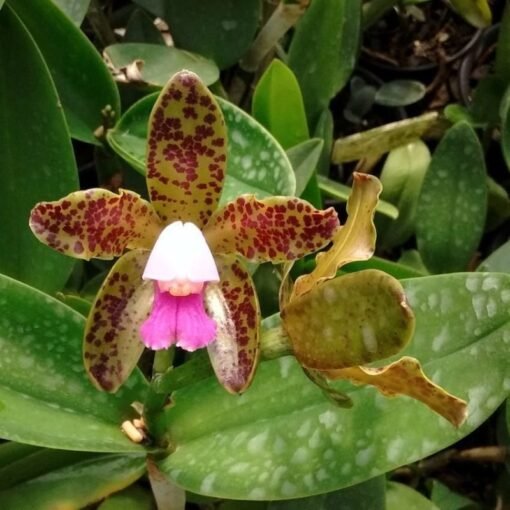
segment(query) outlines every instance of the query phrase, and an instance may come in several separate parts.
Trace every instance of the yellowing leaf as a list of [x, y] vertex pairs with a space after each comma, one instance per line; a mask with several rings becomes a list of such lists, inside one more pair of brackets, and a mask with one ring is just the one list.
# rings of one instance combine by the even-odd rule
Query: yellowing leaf
[[488, 26], [492, 23], [492, 14], [487, 0], [449, 0], [455, 10], [467, 21], [472, 25], [478, 28], [484, 28]]
[[467, 416], [467, 406], [466, 402], [450, 394], [427, 378], [417, 360], [406, 356], [391, 364], [380, 368], [360, 367], [352, 367], [344, 369], [323, 371], [324, 375], [333, 380], [346, 379], [356, 384], [366, 384], [375, 386], [380, 392], [388, 396], [406, 395], [422, 402], [453, 424], [458, 427], [464, 422]]
[[350, 262], [369, 259], [373, 254], [375, 249], [376, 233], [373, 219], [379, 195], [382, 189], [380, 182], [377, 178], [367, 174], [355, 173], [352, 192], [347, 204], [348, 219], [345, 225], [337, 231], [333, 238], [333, 244], [329, 250], [319, 254], [316, 258], [316, 267], [310, 274], [299, 277], [295, 284], [293, 298], [310, 291], [313, 287], [322, 281], [333, 278], [340, 267]]

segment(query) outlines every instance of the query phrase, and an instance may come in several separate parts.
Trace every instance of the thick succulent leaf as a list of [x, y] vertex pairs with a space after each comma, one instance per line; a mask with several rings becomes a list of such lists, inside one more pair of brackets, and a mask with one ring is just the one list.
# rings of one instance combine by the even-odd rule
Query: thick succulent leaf
[[412, 141], [418, 138], [440, 138], [449, 126], [450, 122], [443, 118], [436, 112], [429, 112], [420, 116], [391, 123], [336, 140], [333, 147], [332, 164], [340, 164], [344, 162], [359, 160], [374, 155], [381, 155]]
[[482, 261], [477, 269], [478, 271], [489, 272], [506, 272], [510, 273], [510, 240], [509, 240], [494, 251], [483, 261]]
[[104, 50], [104, 54], [113, 68], [114, 74], [121, 73], [135, 62], [139, 62], [137, 69], [138, 75], [131, 78], [128, 71], [124, 78], [128, 81], [134, 81], [139, 85], [143, 84], [154, 87], [164, 87], [172, 76], [183, 69], [197, 74], [205, 85], [210, 85], [219, 79], [219, 71], [215, 63], [199, 55], [175, 48], [157, 44], [141, 43], [127, 43], [123, 43], [110, 45]]
[[509, 64], [510, 60], [510, 6], [506, 3], [502, 16], [498, 39], [496, 49], [496, 55], [494, 69], [497, 76], [498, 76], [510, 86], [510, 68]]
[[428, 379], [421, 368], [420, 364], [416, 359], [406, 356], [386, 366], [378, 368], [357, 366], [336, 370], [325, 370], [323, 374], [331, 380], [346, 379], [356, 384], [362, 384], [373, 385], [386, 396], [407, 395], [422, 402], [436, 412], [458, 427], [464, 422], [467, 416], [467, 406], [466, 402], [450, 394]]
[[359, 40], [361, 32], [361, 2], [357, 0], [314, 0], [296, 27], [289, 51], [288, 61], [289, 66], [296, 75], [302, 91], [310, 127], [314, 127], [320, 115], [328, 105], [331, 99], [340, 91], [347, 82], [355, 66], [359, 47]]
[[259, 337], [260, 311], [258, 301], [253, 282], [249, 274], [239, 261], [232, 257], [216, 257], [220, 278], [220, 284], [209, 284], [206, 290], [206, 306], [211, 317], [217, 322], [217, 336], [215, 341], [208, 346], [210, 360], [219, 382], [228, 391], [232, 393], [240, 393], [246, 390], [250, 384], [258, 362], [259, 352]]
[[491, 25], [492, 21], [492, 16], [491, 9], [487, 0], [450, 0], [450, 2], [453, 7], [464, 19], [477, 28], [485, 28]]
[[110, 395], [99, 392], [90, 384], [83, 367], [81, 348], [85, 318], [59, 301], [6, 277], [0, 277], [0, 288], [3, 298], [0, 302], [0, 345], [2, 353], [0, 360], [0, 437], [15, 441], [62, 449], [121, 452], [126, 451], [140, 451], [140, 447], [127, 439], [120, 430], [120, 424], [135, 414], [130, 403], [144, 400], [146, 384], [140, 372], [136, 371], [117, 394]]
[[97, 188], [75, 192], [55, 202], [40, 202], [33, 209], [30, 216], [29, 225], [36, 237], [43, 243], [60, 252], [73, 257], [88, 260], [92, 258], [110, 259], [121, 255], [126, 248], [152, 248], [162, 228], [162, 224], [150, 204], [134, 192], [123, 190], [116, 194], [104, 189]]
[[381, 105], [391, 107], [407, 106], [416, 102], [422, 99], [426, 93], [426, 88], [424, 84], [418, 81], [412, 80], [393, 80], [382, 84], [375, 94], [375, 103]]
[[230, 254], [237, 254], [256, 262], [283, 262], [297, 259], [316, 251], [330, 243], [334, 234], [338, 230], [339, 222], [336, 211], [332, 208], [322, 211], [316, 209], [307, 202], [297, 198], [276, 197], [259, 200], [253, 195], [243, 195], [215, 212], [204, 230], [204, 234], [213, 253]]
[[4, 510], [18, 510], [22, 508], [30, 508], [34, 510], [73, 509], [82, 508], [99, 501], [111, 493], [127, 487], [143, 475], [145, 468], [143, 455], [108, 455], [81, 461], [53, 471], [0, 492], [0, 499]]
[[274, 59], [261, 77], [253, 93], [252, 114], [256, 120], [266, 127], [286, 150], [309, 139], [309, 134], [302, 94], [294, 74], [282, 61]]
[[[503, 153], [506, 163], [508, 169], [510, 170], [510, 79], [509, 81], [509, 85], [507, 90], [502, 101], [500, 110], [501, 116], [501, 144]], [[510, 13], [508, 16], [510, 26]], [[509, 14], [510, 12], [510, 8], [508, 8]], [[508, 58], [510, 62], [510, 54]]]
[[226, 134], [223, 116], [214, 98], [196, 75], [188, 71], [183, 71], [173, 76], [156, 101], [149, 120], [149, 130], [147, 160], [147, 184], [152, 203], [163, 221], [168, 223], [175, 220], [190, 221], [202, 228], [217, 206], [223, 186], [226, 163]]
[[313, 138], [294, 146], [287, 150], [287, 154], [294, 170], [296, 178], [296, 196], [302, 196], [306, 189], [311, 179], [314, 175], [322, 153], [324, 144], [323, 140], [317, 138]]
[[417, 206], [416, 221], [416, 230], [418, 249], [425, 265], [432, 272], [452, 272], [466, 269], [477, 248], [484, 230], [487, 205], [487, 188], [485, 162], [481, 145], [473, 128], [463, 120], [450, 128], [435, 151], [423, 183]]
[[425, 457], [454, 443], [475, 429], [497, 409], [510, 392], [508, 345], [510, 341], [510, 275], [471, 273], [418, 278], [402, 282], [416, 315], [415, 337], [404, 353], [419, 359], [425, 371], [435, 383], [469, 402], [467, 420], [458, 430], [420, 402], [404, 397], [386, 398], [371, 386], [352, 386], [346, 382], [334, 383], [338, 389], [347, 392], [355, 404], [350, 410], [340, 409], [330, 404], [319, 389], [309, 382], [298, 364], [290, 357], [262, 363], [249, 391], [233, 400], [211, 378], [176, 392], [173, 407], [166, 410], [167, 422], [176, 450], [159, 465], [173, 481], [194, 492], [233, 499], [283, 499], [308, 496], [347, 487]]
[[[0, 251], [0, 272], [6, 274], [49, 292], [60, 290], [71, 273], [73, 262], [39, 244], [27, 227], [27, 220], [30, 210], [36, 202], [45, 199], [54, 199], [73, 190], [78, 187], [77, 172], [71, 145], [63, 114], [58, 106], [58, 97], [49, 72], [33, 40], [9, 6], [5, 5], [0, 12], [0, 58], [3, 78], [0, 82], [0, 125], [4, 127], [0, 131], [0, 188], [4, 191], [0, 207], [0, 215], [2, 219], [2, 242], [5, 248]], [[23, 55], [24, 65], [20, 65], [19, 55]]]
[[[157, 505], [158, 510], [185, 510], [186, 502], [186, 495], [185, 491], [170, 480], [162, 473], [156, 463], [151, 458], [147, 458], [147, 468], [150, 485]], [[119, 510], [124, 510], [123, 508], [119, 508]]]
[[370, 175], [355, 173], [352, 193], [347, 204], [348, 218], [344, 226], [337, 230], [333, 240], [333, 244], [328, 251], [320, 254], [316, 257], [316, 268], [308, 275], [304, 275], [297, 279], [293, 292], [295, 297], [309, 291], [320, 282], [334, 277], [339, 268], [350, 262], [369, 259], [373, 254], [375, 249], [376, 233], [373, 221], [375, 210], [381, 190], [381, 185], [378, 179]]
[[[387, 482], [386, 501], [386, 510], [407, 510], [411, 509], [416, 510], [440, 510], [436, 505], [419, 492], [404, 484], [393, 482]], [[441, 510], [446, 510], [442, 506]]]
[[[244, 193], [253, 193], [259, 198], [276, 195], [294, 195], [296, 183], [292, 167], [284, 151], [267, 130], [245, 112], [231, 103], [220, 98], [216, 98], [223, 112], [227, 128], [228, 142], [227, 174], [220, 203], [225, 203]], [[145, 174], [145, 158], [148, 117], [158, 95], [153, 94], [144, 98], [133, 105], [123, 116], [115, 128], [109, 131], [107, 139], [114, 150], [140, 173]]]
[[99, 389], [114, 392], [125, 382], [135, 367], [143, 351], [144, 346], [140, 337], [139, 328], [150, 312], [154, 292], [153, 281], [141, 279], [149, 254], [147, 250], [134, 250], [125, 254], [115, 263], [100, 289], [94, 302], [86, 324], [83, 346], [83, 354], [85, 367], [92, 381]]
[[80, 26], [84, 19], [90, 4], [90, 0], [52, 0], [73, 22], [76, 26]]
[[349, 367], [368, 363], [386, 358], [401, 351], [408, 343], [414, 331], [414, 316], [406, 301], [404, 291], [399, 281], [381, 271], [369, 269], [336, 278], [325, 282], [305, 294], [292, 299], [282, 311], [282, 322], [290, 338], [296, 358], [306, 367], [319, 370]]
[[[136, 485], [133, 485], [125, 489], [110, 496], [101, 503], [97, 508], [97, 510], [155, 510], [154, 505], [154, 501], [150, 490]], [[167, 510], [173, 510], [171, 507]]]
[[75, 138], [90, 143], [98, 143], [93, 131], [103, 124], [102, 110], [108, 105], [117, 116], [120, 111], [120, 102], [117, 88], [106, 66], [95, 48], [85, 35], [58, 7], [48, 0], [35, 0], [29, 3], [22, 0], [9, 0], [9, 5], [13, 7], [29, 31], [41, 51], [53, 77], [71, 134]]
[[387, 158], [380, 176], [383, 189], [381, 194], [381, 198], [395, 205], [399, 212], [398, 217], [394, 221], [381, 217], [376, 217], [376, 222], [378, 237], [382, 246], [389, 247], [398, 246], [408, 240], [415, 230], [416, 209], [422, 184], [431, 159], [428, 147], [420, 140], [415, 140], [390, 152]]
[[161, 31], [156, 25], [152, 16], [142, 9], [138, 8], [135, 8], [129, 17], [123, 39], [122, 38], [123, 43], [146, 43], [160, 45], [166, 45], [165, 40]]

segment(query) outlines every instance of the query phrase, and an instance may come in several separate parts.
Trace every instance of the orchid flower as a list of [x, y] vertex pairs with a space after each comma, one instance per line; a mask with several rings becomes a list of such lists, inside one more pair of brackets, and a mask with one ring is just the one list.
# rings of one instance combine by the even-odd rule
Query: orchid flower
[[231, 392], [243, 391], [251, 381], [258, 358], [260, 313], [254, 286], [242, 260], [279, 263], [295, 260], [328, 245], [339, 224], [335, 209], [317, 210], [303, 200], [291, 197], [258, 198], [246, 194], [218, 208], [225, 175], [227, 152], [225, 125], [222, 113], [213, 96], [193, 73], [184, 71], [173, 76], [158, 98], [150, 117], [147, 156], [147, 185], [151, 204], [132, 191], [121, 190], [118, 195], [101, 188], [75, 192], [58, 201], [38, 203], [31, 212], [30, 227], [39, 240], [62, 253], [81, 259], [119, 257], [99, 291], [87, 321], [84, 342], [84, 364], [94, 384], [101, 389], [114, 392], [126, 379], [136, 365], [145, 345], [152, 350], [165, 349], [174, 344], [188, 351], [207, 346], [213, 367], [221, 383]]

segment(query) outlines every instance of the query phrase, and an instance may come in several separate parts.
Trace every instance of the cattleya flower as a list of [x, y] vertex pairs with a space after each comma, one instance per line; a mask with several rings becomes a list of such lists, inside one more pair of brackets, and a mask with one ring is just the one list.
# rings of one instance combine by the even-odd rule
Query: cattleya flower
[[101, 188], [75, 192], [58, 201], [38, 203], [31, 212], [30, 227], [38, 239], [60, 252], [81, 259], [119, 257], [99, 291], [87, 321], [84, 340], [84, 363], [93, 382], [101, 389], [114, 392], [128, 376], [136, 365], [145, 345], [152, 349], [165, 349], [174, 344], [189, 351], [207, 346], [213, 367], [221, 383], [231, 392], [239, 392], [246, 388], [252, 377], [258, 357], [260, 312], [252, 280], [241, 259], [257, 262], [288, 262], [320, 249], [329, 243], [339, 224], [336, 212], [331, 208], [321, 212], [302, 200], [291, 197], [274, 197], [258, 200], [254, 195], [243, 195], [218, 209], [225, 176], [227, 148], [223, 115], [213, 96], [193, 73], [184, 71], [173, 76], [160, 95], [150, 116], [147, 157], [147, 184], [151, 204], [132, 191], [121, 190], [118, 195]]
[[466, 418], [467, 407], [465, 402], [448, 393], [427, 378], [416, 359], [405, 356], [385, 366], [366, 366], [399, 353], [414, 335], [414, 315], [407, 302], [404, 290], [399, 281], [382, 271], [368, 269], [336, 277], [338, 269], [350, 262], [370, 259], [374, 252], [376, 235], [372, 217], [382, 188], [378, 179], [369, 175], [355, 173], [353, 189], [347, 205], [348, 219], [344, 226], [335, 232], [331, 247], [317, 255], [315, 269], [309, 274], [299, 277], [292, 286], [286, 278], [283, 282], [280, 297], [281, 316], [283, 327], [290, 341], [294, 355], [310, 378], [339, 403], [345, 405], [350, 402], [347, 396], [339, 394], [328, 382], [344, 378], [356, 384], [371, 384], [387, 396], [403, 394], [421, 401], [455, 425], [460, 426]]

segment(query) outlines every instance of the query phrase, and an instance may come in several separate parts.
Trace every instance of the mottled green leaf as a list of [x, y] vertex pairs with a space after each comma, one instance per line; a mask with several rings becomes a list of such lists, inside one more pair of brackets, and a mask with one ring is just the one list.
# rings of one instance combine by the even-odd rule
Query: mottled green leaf
[[403, 484], [394, 482], [388, 482], [386, 494], [386, 510], [440, 510], [434, 503], [417, 491]]
[[427, 146], [420, 140], [416, 140], [390, 152], [383, 167], [380, 178], [383, 188], [381, 198], [395, 205], [399, 212], [398, 218], [392, 221], [381, 216], [375, 218], [378, 235], [378, 239], [381, 245], [387, 247], [397, 246], [408, 240], [415, 230], [416, 207], [422, 184], [430, 162], [430, 152]]
[[303, 95], [309, 126], [313, 129], [317, 123], [320, 114], [327, 108], [330, 101], [346, 84], [356, 64], [361, 28], [361, 2], [357, 0], [314, 0], [296, 27], [289, 51], [288, 64], [298, 79]]
[[420, 116], [394, 122], [336, 140], [333, 148], [332, 163], [337, 164], [344, 162], [359, 160], [372, 155], [380, 155], [419, 138], [440, 138], [451, 123], [434, 112], [429, 112]]
[[229, 67], [236, 63], [248, 49], [255, 35], [261, 14], [261, 0], [245, 0], [241, 3], [237, 0], [209, 0], [205, 2], [201, 0], [174, 0], [162, 3], [149, 0], [136, 0], [136, 2], [158, 16], [162, 16], [169, 25], [171, 33], [177, 47], [197, 53], [215, 61], [221, 69]]
[[484, 261], [482, 261], [477, 269], [479, 271], [485, 272], [489, 271], [494, 272], [501, 272], [510, 273], [510, 240], [509, 240], [491, 253]]
[[349, 367], [365, 364], [386, 358], [401, 351], [410, 340], [414, 330], [414, 316], [407, 303], [401, 284], [394, 278], [383, 272], [369, 269], [335, 278], [315, 287], [310, 291], [293, 299], [281, 312], [283, 325], [290, 338], [296, 358], [306, 367], [319, 370]]
[[144, 455], [106, 455], [101, 457], [85, 460], [53, 471], [1, 492], [2, 509], [9, 510], [19, 510], [23, 508], [29, 508], [35, 510], [54, 510], [58, 508], [77, 509], [85, 507], [102, 499], [112, 493], [130, 485], [143, 474], [145, 467]]
[[71, 134], [75, 138], [90, 143], [98, 143], [93, 132], [103, 124], [102, 110], [109, 105], [117, 116], [121, 110], [118, 91], [107, 68], [96, 49], [83, 33], [66, 16], [58, 7], [48, 0], [34, 0], [28, 3], [24, 0], [9, 0], [9, 4], [13, 7], [24, 23], [41, 51], [53, 77]]
[[[70, 141], [64, 118], [58, 106], [58, 98], [48, 70], [30, 35], [7, 4], [0, 12], [0, 58], [3, 78], [0, 82], [0, 135], [0, 188], [4, 191], [0, 208], [2, 220], [2, 240], [5, 247], [0, 254], [0, 271], [49, 292], [60, 290], [71, 273], [73, 261], [40, 244], [28, 229], [28, 217], [31, 209], [37, 201], [55, 199], [74, 190], [78, 186], [77, 173]], [[24, 57], [20, 66], [20, 55]]]
[[301, 196], [314, 173], [322, 153], [323, 147], [323, 141], [317, 138], [314, 138], [303, 142], [294, 146], [287, 150], [287, 155], [291, 163], [295, 173], [296, 181], [296, 196]]
[[[139, 43], [131, 43], [127, 42], [108, 46], [104, 51], [105, 56], [111, 63], [116, 73], [124, 73], [127, 81], [152, 87], [163, 87], [174, 74], [183, 69], [193, 72], [208, 86], [219, 79], [219, 70], [214, 62], [199, 55], [159, 44]], [[122, 71], [138, 61], [137, 72], [134, 77], [127, 71]]]
[[[223, 112], [227, 127], [228, 143], [227, 174], [222, 196], [221, 203], [225, 203], [244, 193], [253, 193], [259, 198], [275, 195], [295, 195], [295, 176], [291, 165], [283, 149], [265, 129], [250, 116], [232, 104], [220, 98], [216, 98]], [[152, 94], [139, 101], [124, 114], [115, 128], [108, 133], [108, 140], [111, 146], [117, 153], [143, 175], [145, 171], [145, 156], [148, 118], [158, 94]]]
[[432, 502], [441, 510], [474, 510], [480, 507], [473, 502], [474, 501], [451, 490], [447, 486], [434, 479], [430, 497]]
[[115, 452], [140, 451], [141, 447], [129, 441], [121, 432], [120, 425], [126, 419], [135, 415], [130, 403], [143, 400], [146, 386], [142, 375], [137, 370], [116, 395], [109, 395], [96, 390], [86, 376], [81, 355], [81, 348], [85, 319], [79, 314], [58, 301], [36, 290], [5, 277], [0, 277], [0, 288], [3, 298], [0, 302], [0, 345], [2, 352], [0, 360], [0, 437], [15, 441], [63, 449]]
[[460, 122], [450, 128], [435, 151], [423, 183], [416, 212], [416, 230], [418, 249], [425, 265], [431, 272], [452, 272], [466, 269], [477, 248], [484, 229], [487, 204], [487, 193], [486, 174], [484, 157], [480, 143], [472, 127], [465, 122]]
[[330, 404], [319, 389], [309, 382], [297, 363], [290, 357], [261, 363], [252, 387], [244, 395], [234, 398], [226, 394], [213, 379], [204, 380], [176, 393], [173, 407], [166, 410], [167, 422], [176, 450], [159, 464], [172, 480], [193, 492], [232, 499], [274, 500], [309, 496], [335, 490], [355, 484], [432, 454], [454, 443], [474, 430], [496, 410], [510, 393], [510, 358], [506, 355], [510, 341], [510, 274], [471, 273], [418, 278], [403, 282], [407, 296], [416, 316], [416, 330], [414, 339], [404, 353], [418, 358], [432, 380], [469, 402], [467, 422], [458, 430], [419, 402], [403, 397], [385, 398], [369, 387], [353, 387], [345, 382], [337, 383], [337, 388], [348, 393], [354, 402], [352, 410], [340, 409]]
[[426, 87], [420, 82], [412, 80], [394, 80], [385, 83], [378, 89], [375, 95], [375, 102], [381, 105], [391, 107], [406, 106], [420, 101], [425, 95], [426, 91]]
[[284, 149], [288, 149], [307, 140], [309, 135], [301, 90], [294, 74], [281, 60], [274, 59], [266, 70], [260, 79], [253, 94], [252, 111], [253, 117], [271, 132], [273, 136], [277, 139]]
[[90, 0], [52, 0], [74, 23], [75, 25], [80, 26], [84, 19], [90, 4]]

